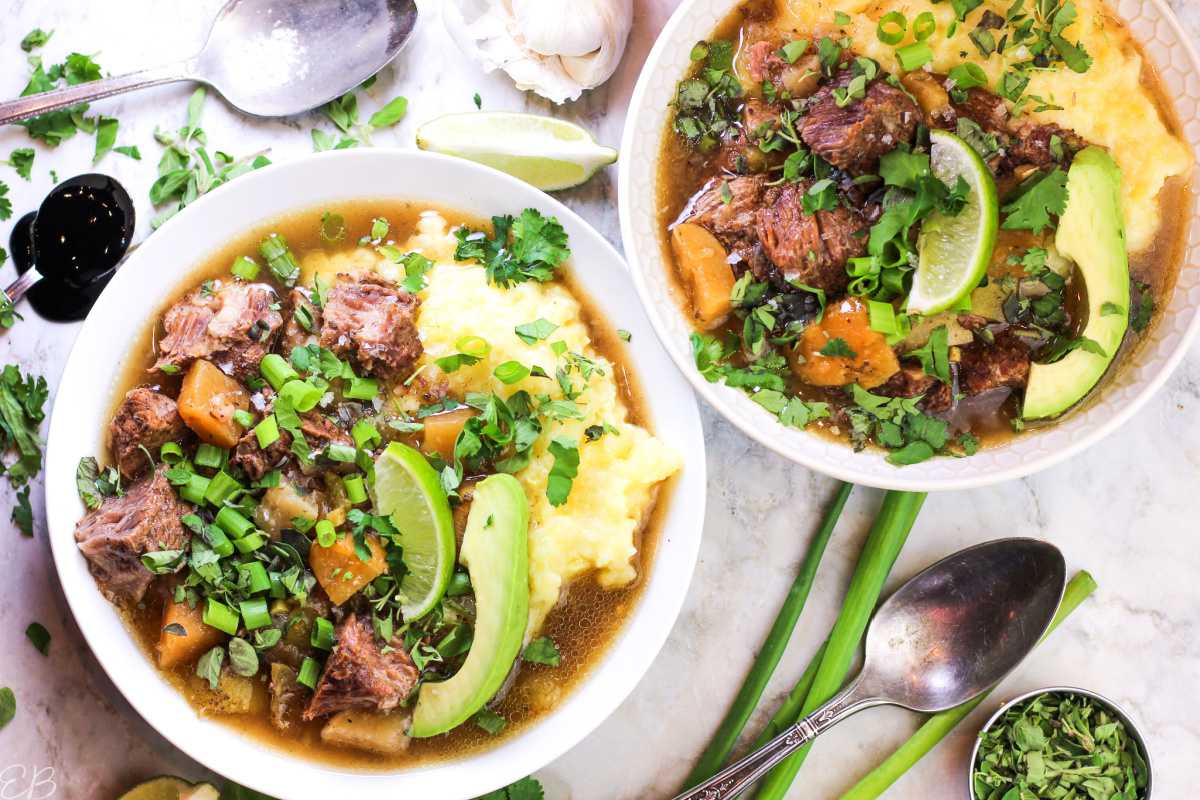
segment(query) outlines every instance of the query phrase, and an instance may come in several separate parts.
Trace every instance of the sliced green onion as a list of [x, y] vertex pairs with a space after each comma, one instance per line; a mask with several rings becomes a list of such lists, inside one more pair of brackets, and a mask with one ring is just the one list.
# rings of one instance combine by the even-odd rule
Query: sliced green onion
[[267, 591], [271, 588], [271, 582], [269, 578], [265, 567], [262, 562], [254, 561], [248, 563], [237, 565], [238, 572], [250, 574], [248, 591], [252, 594], [260, 592]]
[[[907, 20], [904, 14], [894, 11], [883, 16], [880, 20], [877, 27], [877, 37], [882, 43], [892, 46], [899, 44], [903, 40], [907, 27]], [[895, 26], [895, 30], [887, 30], [888, 25]]]
[[275, 391], [280, 391], [286, 382], [300, 378], [299, 375], [283, 357], [277, 354], [272, 353], [263, 357], [260, 363], [260, 372]]
[[933, 55], [929, 45], [923, 41], [917, 41], [896, 50], [896, 56], [902, 70], [909, 72], [919, 69], [933, 60]]
[[317, 522], [314, 527], [318, 545], [322, 547], [331, 547], [335, 542], [337, 538], [335, 528], [331, 521], [323, 519]]
[[234, 546], [223, 531], [219, 527], [210, 524], [205, 526], [203, 536], [204, 539], [218, 556], [223, 557], [229, 557], [234, 551]]
[[323, 216], [320, 228], [320, 233], [325, 242], [332, 243], [339, 241], [343, 237], [345, 233], [344, 229], [345, 223], [344, 217], [339, 213], [335, 212], [328, 212]]
[[472, 335], [460, 338], [456, 343], [456, 349], [463, 354], [479, 358], [489, 353], [491, 349], [490, 343], [478, 336]]
[[510, 385], [517, 383], [527, 377], [531, 374], [531, 369], [515, 360], [511, 360], [500, 365], [494, 370], [495, 377], [505, 384]]
[[248, 427], [254, 425], [254, 416], [251, 412], [241, 409], [235, 409], [233, 416], [233, 420], [243, 427]]
[[352, 475], [344, 478], [343, 481], [349, 502], [354, 505], [365, 502], [368, 499], [363, 480], [363, 476], [359, 475]]
[[924, 41], [936, 32], [936, 20], [931, 12], [925, 11], [918, 15], [915, 20], [912, 28], [914, 37], [918, 41]]
[[317, 617], [314, 622], [311, 632], [310, 642], [312, 646], [325, 651], [330, 651], [335, 643], [333, 623], [322, 617]]
[[356, 449], [348, 446], [335, 444], [329, 446], [325, 452], [325, 456], [333, 461], [344, 463], [354, 463], [355, 459]]
[[257, 531], [254, 531], [238, 539], [235, 539], [233, 543], [236, 549], [243, 554], [250, 553], [262, 547], [266, 544], [266, 540], [262, 533]]
[[348, 384], [344, 392], [346, 397], [353, 399], [363, 399], [361, 400], [373, 399], [378, 393], [378, 383], [376, 379], [370, 378], [362, 378], [354, 377], [347, 380]]
[[955, 84], [954, 88], [964, 90], [975, 86], [987, 84], [988, 80], [986, 73], [976, 64], [969, 62], [965, 62], [953, 67], [949, 70], [948, 76]]
[[872, 300], [867, 299], [869, 314], [869, 326], [871, 330], [888, 335], [897, 334], [897, 329], [895, 312], [891, 303]]
[[214, 522], [233, 539], [238, 539], [245, 536], [254, 529], [254, 524], [240, 513], [229, 506], [224, 506], [217, 512]]
[[309, 657], [305, 657], [302, 663], [296, 679], [299, 684], [305, 686], [310, 689], [315, 689], [320, 672], [320, 668], [317, 662], [313, 659]]
[[180, 463], [184, 458], [183, 452], [181, 446], [175, 442], [167, 442], [162, 445], [160, 449], [160, 459], [168, 464], [175, 465]]
[[350, 433], [357, 447], [364, 450], [372, 449], [382, 443], [382, 436], [373, 424], [365, 418], [360, 418], [352, 427]]
[[295, 380], [286, 383], [280, 391], [280, 395], [289, 400], [296, 411], [302, 413], [310, 411], [315, 408], [324, 393], [323, 389], [314, 386], [306, 381]]
[[468, 573], [464, 572], [457, 572], [452, 574], [446, 590], [447, 595], [452, 597], [468, 595], [474, 590]]
[[243, 279], [247, 281], [253, 281], [259, 273], [260, 265], [249, 257], [244, 255], [239, 257], [234, 261], [230, 271], [235, 276]]
[[204, 623], [220, 630], [231, 636], [236, 634], [239, 627], [239, 614], [228, 606], [209, 597], [206, 602], [202, 617]]
[[273, 413], [263, 419], [254, 429], [254, 432], [260, 447], [264, 449], [279, 439], [280, 435], [276, 418]]
[[228, 451], [210, 444], [203, 443], [198, 446], [194, 462], [197, 467], [207, 467], [217, 469], [221, 468], [228, 462]]
[[206, 478], [197, 474], [192, 474], [186, 483], [178, 488], [178, 492], [181, 498], [196, 505], [201, 506], [205, 504], [205, 497], [210, 481]]
[[266, 261], [280, 282], [289, 287], [293, 287], [300, 273], [300, 265], [288, 247], [287, 243], [282, 235], [273, 234], [261, 242], [258, 247], [259, 253]]
[[286, 588], [282, 582], [280, 573], [274, 572], [269, 572], [268, 576], [270, 584], [268, 596], [273, 599], [283, 599], [288, 597], [288, 593]]
[[205, 500], [210, 504], [216, 507], [221, 507], [234, 493], [244, 490], [244, 486], [231, 477], [226, 471], [222, 470], [211, 479], [205, 494]]
[[268, 610], [267, 599], [259, 597], [239, 602], [239, 607], [247, 629], [253, 629], [270, 626], [271, 618]]

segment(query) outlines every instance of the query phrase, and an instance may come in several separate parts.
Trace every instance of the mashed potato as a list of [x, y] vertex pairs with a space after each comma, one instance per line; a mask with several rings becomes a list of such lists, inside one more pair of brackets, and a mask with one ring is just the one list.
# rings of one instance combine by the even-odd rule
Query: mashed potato
[[[1095, 63], [1082, 75], [1065, 68], [1032, 74], [1027, 92], [1064, 107], [1064, 111], [1048, 111], [1031, 115], [1036, 119], [1054, 122], [1109, 150], [1123, 172], [1122, 197], [1129, 249], [1134, 253], [1150, 245], [1160, 220], [1158, 195], [1167, 177], [1185, 175], [1192, 163], [1192, 155], [1185, 143], [1171, 135], [1156, 109], [1151, 92], [1139, 81], [1144, 63], [1125, 25], [1099, 0], [1074, 0], [1078, 11], [1077, 21], [1065, 30], [1065, 38], [1072, 42], [1080, 39]], [[985, 8], [1004, 16], [1012, 0], [986, 0], [948, 40], [944, 34], [955, 14], [950, 3], [931, 4], [925, 0], [781, 0], [778, 27], [807, 33], [816, 25], [832, 25], [835, 11], [851, 14], [851, 23], [845, 27], [857, 52], [875, 59], [887, 69], [898, 72], [893, 47], [881, 43], [876, 36], [879, 18], [896, 10], [912, 21], [919, 12], [930, 11], [937, 21], [937, 32], [926, 40], [933, 52], [932, 69], [943, 74], [966, 58], [982, 67], [993, 87], [1010, 63], [1030, 58], [1018, 49], [983, 60], [968, 36]], [[901, 45], [913, 41], [911, 27]]]
[[[592, 374], [583, 393], [576, 400], [585, 418], [549, 421], [534, 446], [531, 464], [516, 474], [530, 502], [529, 546], [531, 601], [527, 638], [535, 637], [545, 618], [558, 602], [563, 585], [593, 570], [600, 584], [609, 588], [623, 587], [635, 579], [635, 537], [653, 500], [656, 486], [683, 467], [680, 454], [629, 421], [610, 365], [592, 348], [579, 303], [565, 287], [528, 282], [502, 289], [487, 282], [483, 266], [454, 263], [455, 240], [442, 216], [426, 215], [416, 234], [400, 247], [404, 251], [416, 250], [438, 264], [427, 275], [428, 282], [416, 320], [425, 352], [418, 367], [424, 377], [447, 380], [451, 395], [462, 399], [467, 392], [494, 393], [505, 400], [519, 390], [563, 398], [557, 381], [530, 377], [508, 386], [493, 376], [496, 366], [514, 360], [554, 375], [559, 362], [549, 343], [562, 340], [570, 351], [598, 361], [603, 371]], [[567, 503], [556, 508], [546, 498], [547, 477], [554, 460], [546, 449], [558, 435], [581, 441], [579, 470]], [[316, 252], [302, 266], [330, 282], [338, 271], [374, 270], [396, 281], [404, 278], [403, 267], [384, 260], [370, 247], [328, 257]], [[455, 343], [466, 336], [482, 336], [492, 348], [480, 361], [443, 377], [434, 360], [456, 352]], [[528, 345], [516, 335], [515, 327], [541, 318], [560, 326], [547, 340]], [[594, 442], [584, 443], [586, 427], [608, 423], [616, 428], [620, 435], [606, 434]]]

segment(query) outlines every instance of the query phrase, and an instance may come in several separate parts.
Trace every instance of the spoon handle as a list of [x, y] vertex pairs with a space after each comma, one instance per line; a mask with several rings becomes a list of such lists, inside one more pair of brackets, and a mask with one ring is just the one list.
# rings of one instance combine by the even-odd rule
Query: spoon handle
[[736, 796], [753, 782], [829, 728], [851, 715], [868, 707], [884, 704], [883, 699], [857, 697], [858, 680], [822, 706], [758, 750], [751, 753], [705, 782], [677, 796], [674, 800], [728, 800]]
[[0, 307], [9, 304], [15, 304], [28, 290], [33, 284], [40, 280], [42, 276], [38, 272], [36, 268], [31, 268], [19, 276], [4, 292], [5, 297], [0, 299]]
[[120, 93], [170, 82], [194, 79], [189, 60], [172, 64], [94, 81], [65, 88], [22, 97], [15, 100], [0, 103], [0, 125], [6, 124], [33, 116], [105, 98]]

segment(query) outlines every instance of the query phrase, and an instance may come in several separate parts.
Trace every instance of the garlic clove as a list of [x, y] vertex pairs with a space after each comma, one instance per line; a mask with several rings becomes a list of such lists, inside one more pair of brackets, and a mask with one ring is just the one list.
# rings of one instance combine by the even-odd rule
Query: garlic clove
[[603, 26], [609, 24], [603, 13], [592, 0], [512, 0], [512, 10], [516, 25], [529, 49], [544, 56], [564, 56], [575, 57], [584, 56], [600, 49], [604, 36]]

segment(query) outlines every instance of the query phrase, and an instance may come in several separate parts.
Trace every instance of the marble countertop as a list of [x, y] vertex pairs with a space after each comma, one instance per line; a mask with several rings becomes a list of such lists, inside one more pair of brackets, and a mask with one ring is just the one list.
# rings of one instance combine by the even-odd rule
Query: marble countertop
[[[1086, 452], [1039, 475], [989, 488], [930, 496], [891, 578], [893, 586], [938, 558], [970, 544], [1007, 535], [1043, 536], [1064, 549], [1071, 571], [1089, 569], [1101, 587], [967, 722], [889, 790], [888, 798], [966, 798], [965, 768], [974, 733], [1003, 697], [1047, 685], [1078, 685], [1112, 697], [1143, 723], [1155, 763], [1159, 797], [1183, 797], [1200, 769], [1200, 626], [1200, 552], [1193, 500], [1200, 478], [1200, 344], [1196, 344], [1159, 395], [1124, 427]], [[538, 773], [550, 800], [670, 797], [713, 732], [769, 628], [835, 482], [792, 464], [751, 442], [702, 404], [708, 452], [709, 498], [700, 564], [675, 630], [644, 680], [611, 718], [573, 750]], [[18, 716], [0, 735], [0, 798], [110, 798], [139, 780], [163, 773], [219, 780], [152, 731], [117, 692], [88, 650], [62, 596], [46, 537], [41, 485], [33, 483], [36, 536], [24, 539], [8, 521], [14, 494], [6, 481], [0, 483], [0, 686], [11, 686], [18, 699]], [[590, 126], [602, 143], [617, 146], [637, 72], [675, 4], [672, 0], [637, 0], [633, 33], [621, 67], [609, 84], [562, 108], [516, 90], [503, 74], [482, 75], [457, 52], [440, 24], [435, 0], [426, 0], [416, 37], [367, 94], [382, 104], [399, 93], [410, 99], [407, 117], [394, 129], [376, 132], [376, 146], [412, 147], [416, 125], [443, 113], [472, 110], [477, 91], [485, 108], [551, 112]], [[91, 53], [113, 74], [167, 62], [198, 49], [221, 0], [163, 3], [144, 0], [84, 4], [70, 0], [6, 0], [0, 37], [0, 97], [15, 97], [26, 84], [26, 63], [17, 43], [31, 28], [57, 29], [44, 54], [50, 64], [72, 51]], [[763, 699], [771, 709], [797, 678], [832, 622], [882, 493], [858, 488], [851, 497], [792, 643]], [[914, 714], [886, 707], [856, 716], [821, 739], [790, 796], [835, 798], [907, 737], [921, 721]], [[111, 153], [96, 167], [121, 179], [138, 204], [138, 239], [149, 232], [149, 193], [161, 147], [152, 139], [155, 126], [182, 127], [192, 86], [174, 85], [114, 98], [92, 108], [121, 119], [117, 145], [139, 145], [142, 162]], [[282, 121], [248, 120], [211, 95], [202, 122], [212, 145], [238, 156], [269, 147], [272, 160], [310, 153], [310, 128], [333, 129], [318, 113]], [[23, 307], [27, 319], [0, 336], [3, 361], [47, 377], [52, 393], [79, 326], [45, 323]], [[32, 183], [0, 166], [17, 217], [36, 206], [52, 185], [50, 169], [65, 177], [90, 170], [94, 138], [81, 134], [53, 151], [38, 143]], [[559, 196], [620, 248], [614, 169], [606, 169], [587, 185]], [[1200, 7], [1192, 0], [1171, 0], [1193, 39], [1200, 42]], [[54, 637], [46, 659], [22, 635], [32, 620], [42, 622]], [[0, 128], [0, 155], [30, 144], [23, 128]], [[5, 285], [16, 275], [10, 263], [0, 270]], [[12, 221], [0, 224], [0, 241], [6, 245]]]

